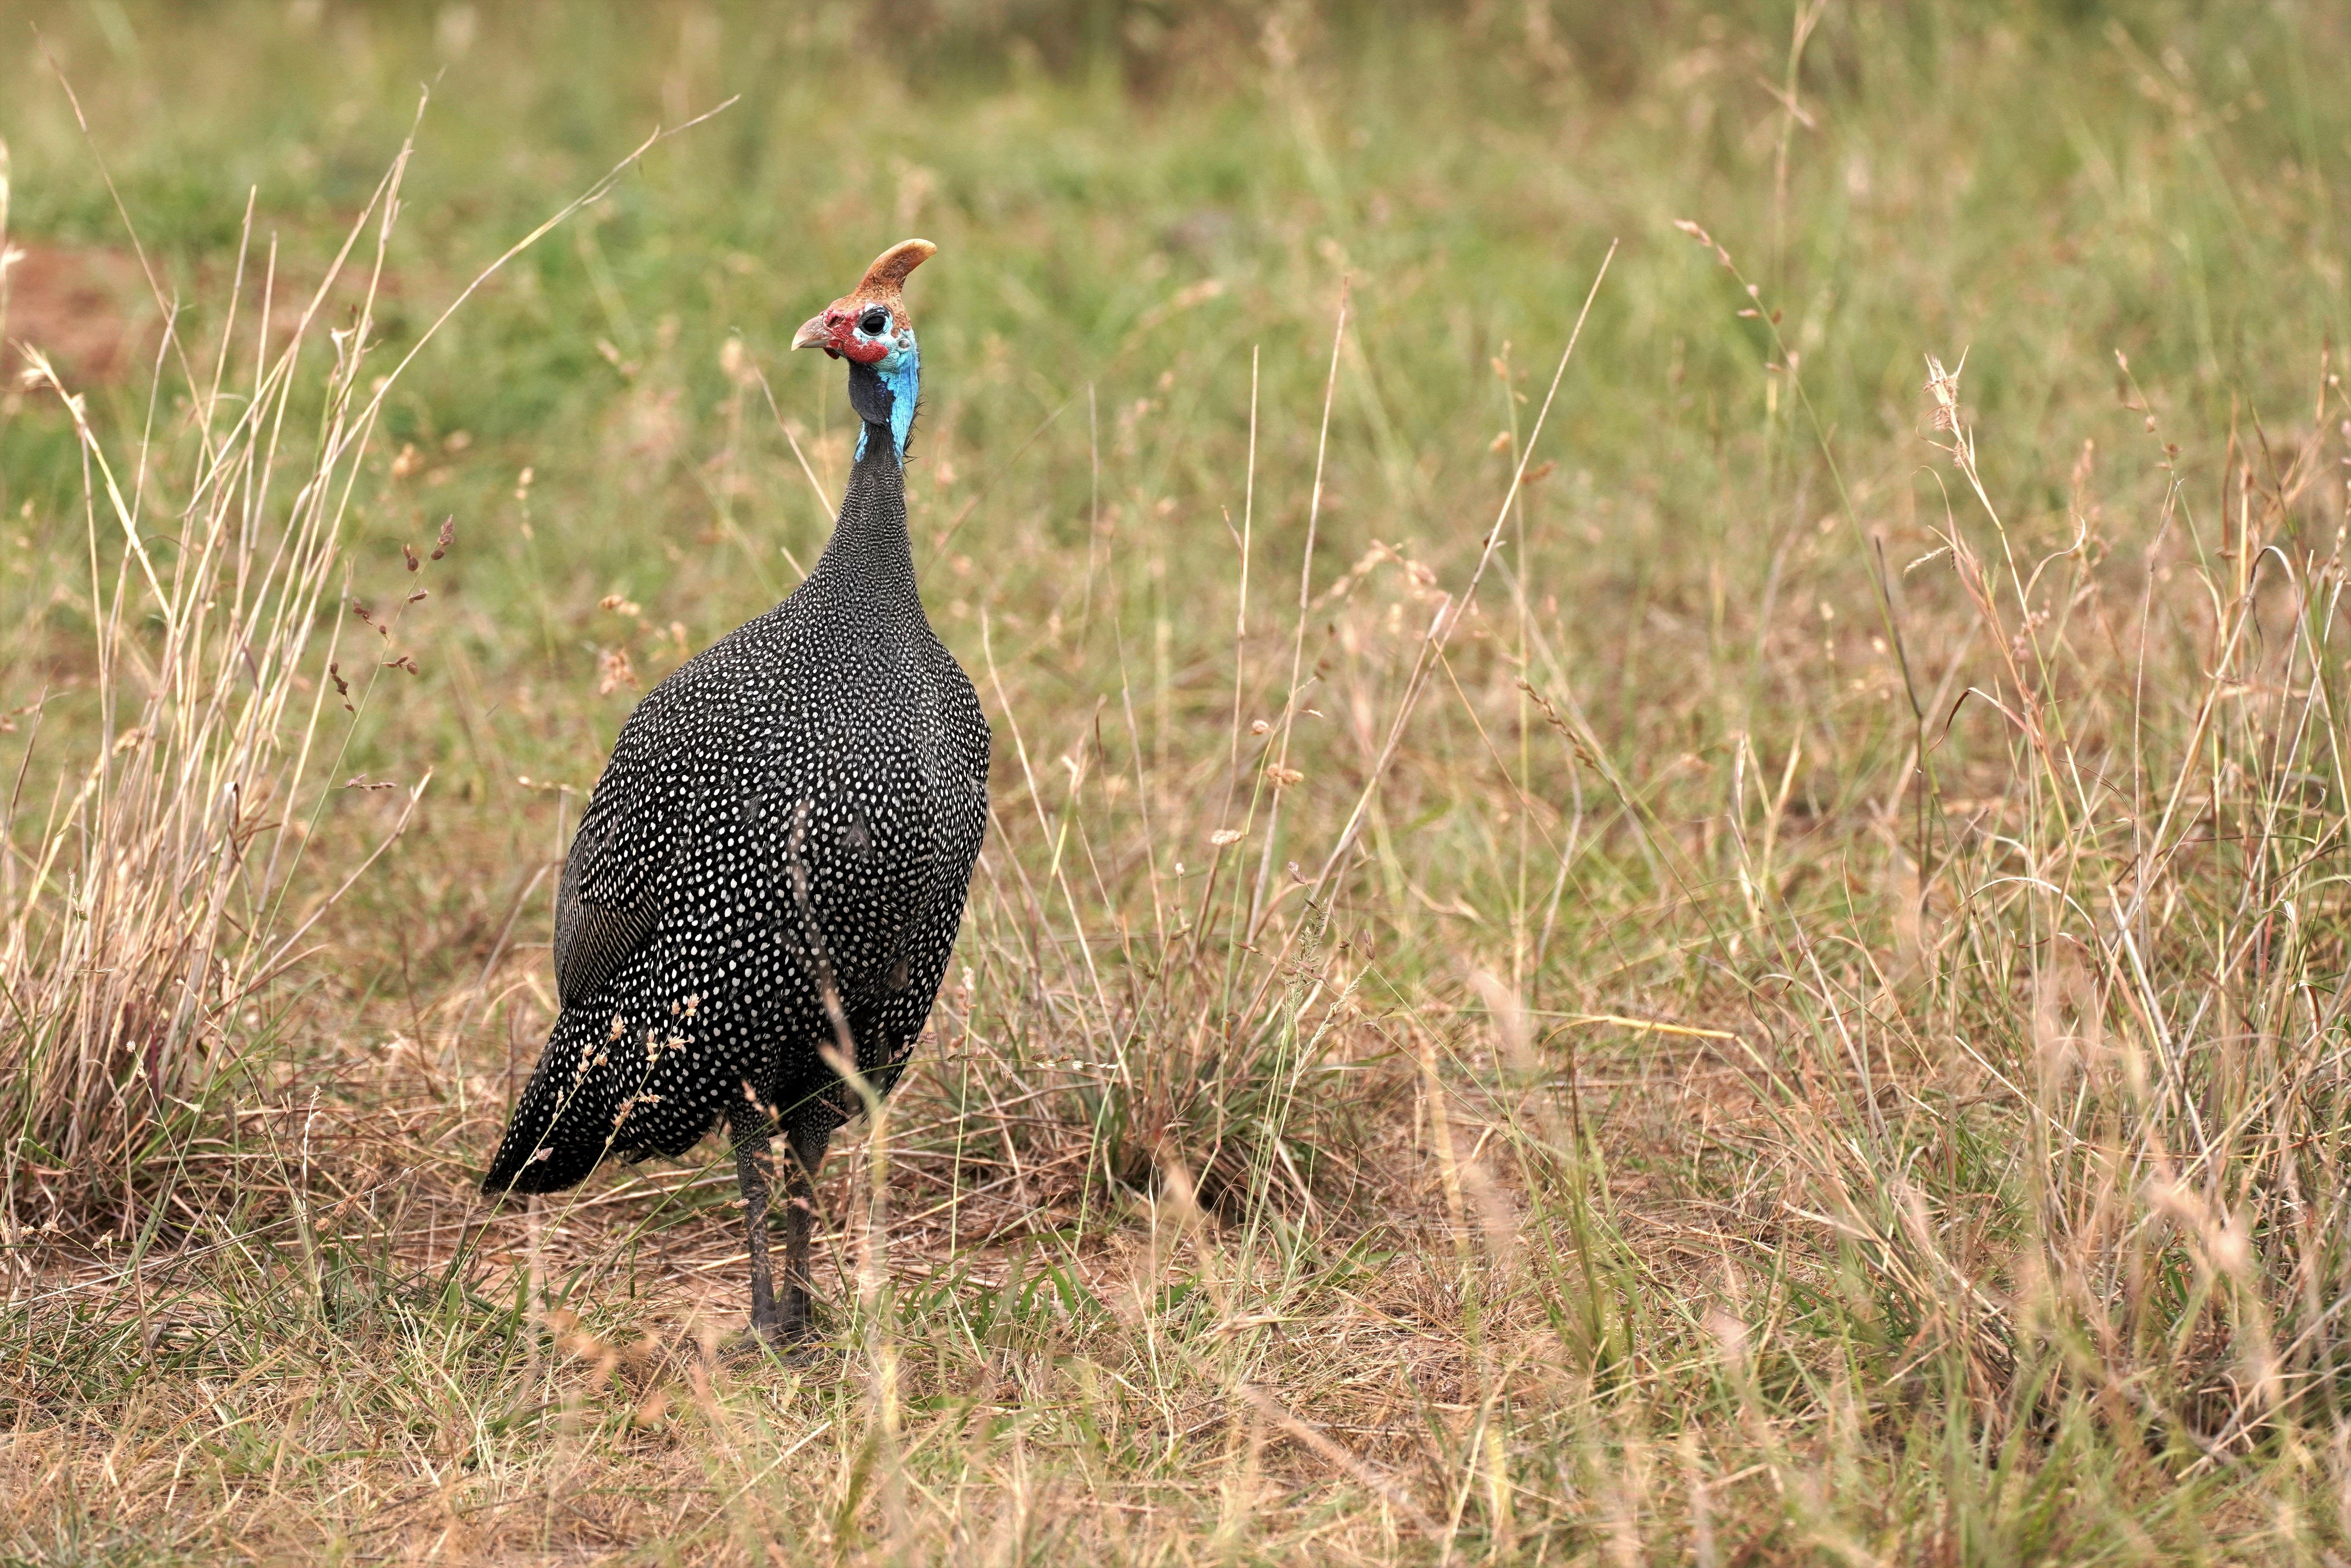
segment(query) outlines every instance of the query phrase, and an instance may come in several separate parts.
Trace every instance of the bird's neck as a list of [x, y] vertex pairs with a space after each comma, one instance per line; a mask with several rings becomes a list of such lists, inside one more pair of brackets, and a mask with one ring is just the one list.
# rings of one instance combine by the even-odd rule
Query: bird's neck
[[857, 595], [880, 607], [920, 610], [908, 530], [903, 471], [889, 425], [866, 418], [859, 448], [834, 529], [816, 572], [818, 576], [853, 582]]
[[910, 346], [872, 367], [852, 362], [849, 379], [850, 400], [862, 423], [856, 456], [864, 459], [872, 434], [881, 432], [902, 466], [921, 393], [919, 349]]

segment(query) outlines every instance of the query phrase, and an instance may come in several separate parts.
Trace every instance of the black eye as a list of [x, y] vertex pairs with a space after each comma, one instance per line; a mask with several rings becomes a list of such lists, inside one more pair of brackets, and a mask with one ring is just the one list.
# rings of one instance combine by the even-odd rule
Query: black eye
[[888, 330], [890, 324], [890, 316], [886, 311], [877, 308], [866, 313], [859, 321], [860, 330], [870, 337], [879, 337]]

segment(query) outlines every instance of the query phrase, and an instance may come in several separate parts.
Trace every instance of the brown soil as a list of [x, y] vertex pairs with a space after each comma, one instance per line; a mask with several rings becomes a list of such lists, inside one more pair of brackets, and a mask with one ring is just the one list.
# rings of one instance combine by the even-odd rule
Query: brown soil
[[151, 348], [158, 313], [137, 256], [127, 249], [19, 240], [0, 301], [0, 371], [12, 380], [29, 365], [23, 349], [28, 347], [47, 355], [68, 387], [114, 382], [130, 375], [143, 348]]

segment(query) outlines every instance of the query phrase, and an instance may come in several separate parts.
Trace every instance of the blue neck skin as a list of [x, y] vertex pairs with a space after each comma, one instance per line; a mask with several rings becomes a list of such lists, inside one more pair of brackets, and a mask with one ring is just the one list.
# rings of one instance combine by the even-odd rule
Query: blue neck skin
[[[920, 378], [920, 353], [910, 328], [900, 328], [895, 335], [895, 344], [891, 352], [870, 368], [891, 396], [888, 421], [894, 453], [902, 468], [906, 446], [919, 400]], [[870, 422], [862, 429], [855, 455], [856, 461], [863, 461], [872, 427]]]

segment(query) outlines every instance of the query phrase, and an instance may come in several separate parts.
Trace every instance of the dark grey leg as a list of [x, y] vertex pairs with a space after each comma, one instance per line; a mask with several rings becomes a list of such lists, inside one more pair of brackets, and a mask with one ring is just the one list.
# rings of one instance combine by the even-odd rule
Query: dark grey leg
[[778, 1324], [766, 1222], [770, 1193], [768, 1146], [774, 1127], [764, 1111], [745, 1100], [730, 1109], [738, 1179], [745, 1206], [751, 1274], [751, 1325], [756, 1335], [771, 1345], [778, 1339]]
[[786, 1236], [785, 1292], [781, 1314], [781, 1334], [788, 1340], [800, 1340], [810, 1336], [810, 1236], [815, 1215], [813, 1177], [823, 1158], [830, 1135], [829, 1129], [798, 1125], [789, 1129], [784, 1175]]

